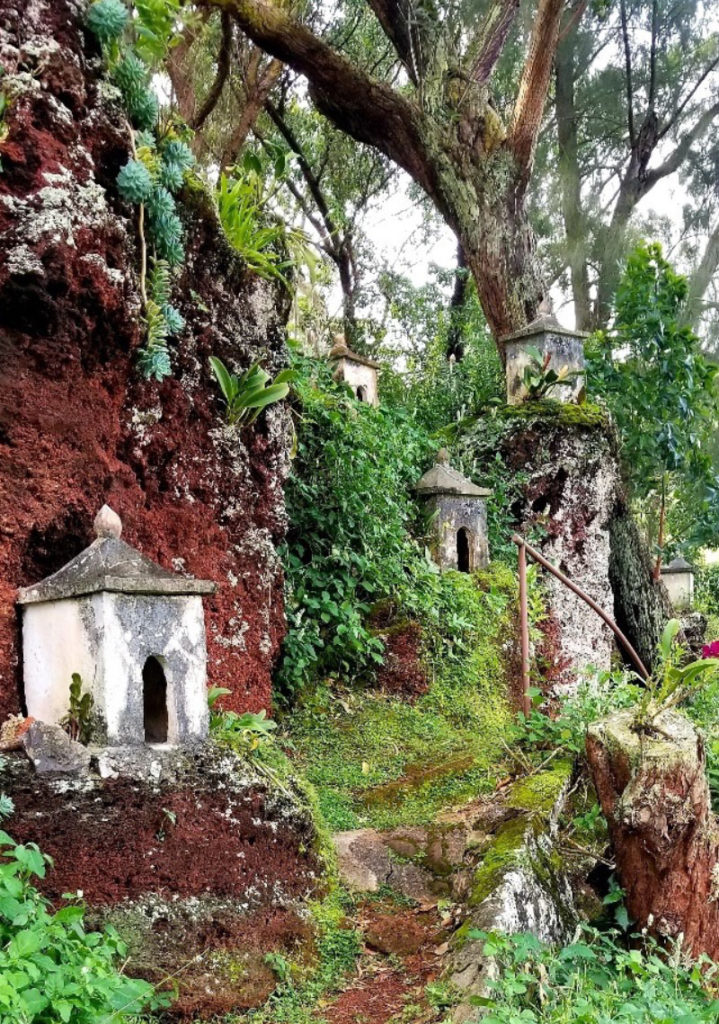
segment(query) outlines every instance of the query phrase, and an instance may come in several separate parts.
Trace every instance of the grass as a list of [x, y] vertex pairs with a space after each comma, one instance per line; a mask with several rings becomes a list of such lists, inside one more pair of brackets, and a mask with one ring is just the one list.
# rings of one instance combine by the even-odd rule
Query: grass
[[447, 574], [447, 585], [455, 590], [462, 612], [463, 643], [452, 646], [451, 624], [439, 622], [434, 642], [435, 656], [428, 654], [432, 682], [427, 693], [411, 704], [376, 691], [319, 686], [285, 722], [298, 767], [317, 790], [319, 805], [330, 828], [337, 831], [370, 825], [381, 828], [432, 822], [441, 808], [456, 805], [492, 789], [503, 762], [502, 736], [508, 733], [511, 715], [506, 699], [507, 683], [502, 647], [507, 634], [515, 585], [513, 576], [501, 565], [491, 572], [476, 575], [475, 579], [459, 573]]

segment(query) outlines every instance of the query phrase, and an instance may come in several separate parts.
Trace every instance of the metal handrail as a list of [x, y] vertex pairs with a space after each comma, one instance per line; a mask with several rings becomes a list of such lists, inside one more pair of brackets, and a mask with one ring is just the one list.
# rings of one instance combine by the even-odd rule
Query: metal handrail
[[531, 709], [530, 680], [529, 631], [527, 593], [526, 558], [527, 554], [550, 572], [562, 583], [589, 605], [612, 630], [642, 676], [645, 680], [649, 678], [649, 672], [635, 649], [617, 624], [599, 605], [565, 574], [554, 566], [539, 552], [530, 545], [519, 534], [513, 533], [512, 540], [518, 548], [521, 649], [522, 671], [522, 699], [524, 716], [528, 716]]

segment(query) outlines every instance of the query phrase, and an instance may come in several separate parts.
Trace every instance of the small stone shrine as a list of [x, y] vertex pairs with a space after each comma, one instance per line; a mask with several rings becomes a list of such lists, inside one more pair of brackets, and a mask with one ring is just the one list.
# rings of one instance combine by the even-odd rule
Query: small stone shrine
[[667, 590], [672, 606], [676, 611], [685, 612], [692, 611], [694, 590], [694, 575], [695, 571], [692, 565], [682, 557], [678, 557], [661, 567], [661, 576]]
[[434, 542], [432, 546], [434, 557], [441, 569], [453, 569], [466, 572], [487, 567], [489, 560], [487, 525], [486, 497], [492, 494], [491, 490], [477, 486], [449, 465], [449, 456], [446, 449], [440, 449], [433, 467], [423, 475], [415, 487], [416, 492], [424, 501], [430, 521]]
[[578, 402], [583, 399], [585, 391], [585, 374], [584, 341], [588, 334], [561, 327], [554, 316], [548, 315], [539, 318], [524, 329], [500, 339], [500, 344], [505, 358], [507, 399], [508, 405], [519, 404], [528, 397], [524, 381], [524, 371], [536, 357], [531, 350], [536, 349], [543, 361], [549, 354], [548, 368], [559, 373], [565, 366], [569, 372], [567, 381], [552, 388], [546, 397], [564, 402]]
[[333, 375], [335, 380], [345, 382], [350, 386], [358, 400], [374, 406], [379, 405], [377, 372], [381, 364], [354, 352], [348, 347], [343, 335], [337, 335], [332, 348], [329, 353], [329, 359], [335, 366]]
[[69, 713], [69, 689], [73, 674], [80, 674], [83, 691], [92, 695], [91, 742], [110, 746], [175, 745], [204, 741], [209, 731], [206, 685], [206, 643], [202, 595], [214, 592], [213, 582], [180, 576], [167, 571], [121, 540], [121, 520], [106, 504], [95, 518], [96, 540], [54, 575], [19, 591], [18, 603], [21, 607], [24, 692], [28, 715], [48, 724], [58, 724]]

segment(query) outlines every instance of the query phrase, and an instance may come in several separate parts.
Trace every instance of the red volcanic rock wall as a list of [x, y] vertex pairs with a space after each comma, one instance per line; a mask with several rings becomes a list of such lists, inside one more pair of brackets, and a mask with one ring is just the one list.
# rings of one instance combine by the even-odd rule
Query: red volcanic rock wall
[[142, 339], [136, 219], [117, 194], [113, 181], [128, 157], [129, 129], [114, 89], [104, 81], [96, 42], [83, 29], [84, 4], [71, 0], [0, 0], [0, 63], [5, 71], [1, 86], [10, 102], [0, 149], [0, 663], [0, 719], [20, 708], [19, 626], [15, 590], [54, 571], [91, 541], [93, 514], [106, 501], [122, 515], [125, 539], [165, 567], [216, 580], [219, 592], [206, 600], [210, 682], [234, 690], [228, 706], [256, 710], [270, 703], [270, 671], [283, 635], [282, 574], [274, 546], [285, 530], [282, 484], [288, 467], [288, 417], [283, 407], [271, 408], [250, 431], [239, 434], [224, 427], [218, 390], [207, 368], [210, 353], [241, 369], [260, 356], [271, 371], [282, 365], [287, 297], [281, 287], [250, 274], [227, 246], [208, 200], [196, 186], [186, 189], [181, 212], [186, 228], [187, 263], [172, 296], [188, 323], [182, 335], [170, 343], [174, 375], [160, 384], [140, 378], [134, 357]]

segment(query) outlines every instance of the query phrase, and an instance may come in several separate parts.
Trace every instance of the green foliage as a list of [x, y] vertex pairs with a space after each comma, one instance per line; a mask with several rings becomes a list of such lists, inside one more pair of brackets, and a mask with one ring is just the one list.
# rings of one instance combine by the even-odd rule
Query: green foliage
[[102, 41], [111, 79], [121, 92], [127, 113], [135, 129], [133, 156], [117, 175], [117, 188], [122, 197], [139, 208], [143, 275], [147, 252], [147, 240], [152, 247], [152, 271], [148, 286], [141, 280], [141, 288], [145, 301], [146, 344], [139, 354], [139, 365], [145, 376], [161, 380], [172, 372], [167, 338], [184, 330], [184, 319], [170, 302], [170, 269], [179, 266], [184, 260], [183, 231], [173, 194], [181, 189], [186, 174], [195, 161], [190, 148], [170, 122], [161, 130], [158, 124], [158, 104], [151, 87], [152, 62], [162, 59], [171, 44], [180, 8], [179, 0], [141, 0], [133, 6], [138, 17], [127, 19], [127, 28], [109, 34], [112, 25], [119, 25], [121, 4], [114, 0], [97, 0], [88, 13], [88, 26]]
[[228, 424], [242, 428], [251, 425], [265, 408], [287, 397], [289, 390], [289, 382], [295, 380], [295, 373], [290, 370], [281, 371], [274, 380], [257, 362], [239, 376], [230, 373], [218, 357], [210, 357], [211, 369], [220, 387], [226, 403]]
[[558, 386], [569, 383], [577, 377], [577, 371], [570, 371], [566, 365], [562, 367], [557, 371], [550, 367], [551, 353], [542, 354], [536, 346], [528, 346], [527, 351], [530, 357], [530, 363], [525, 367], [523, 375], [523, 384], [529, 400], [541, 400], [545, 398]]
[[377, 409], [357, 401], [346, 386], [334, 383], [328, 364], [298, 357], [295, 365], [299, 375], [295, 385], [299, 421], [297, 454], [286, 490], [290, 529], [283, 553], [286, 572], [288, 629], [278, 681], [285, 695], [329, 674], [346, 680], [367, 674], [368, 666], [382, 662], [382, 645], [366, 623], [371, 604], [390, 595], [412, 614], [424, 586], [426, 602], [430, 605], [435, 573], [409, 532], [418, 512], [409, 490], [426, 467], [433, 445], [424, 432], [417, 428], [404, 410]]
[[137, 48], [141, 57], [154, 67], [158, 67], [167, 54], [169, 49], [179, 41], [182, 24], [188, 25], [193, 16], [184, 5], [182, 0], [134, 0], [133, 6], [137, 14]]
[[126, 955], [126, 948], [115, 931], [109, 928], [102, 933], [84, 931], [82, 906], [68, 902], [55, 912], [32, 884], [31, 878], [44, 878], [47, 860], [35, 844], [16, 845], [7, 833], [0, 831], [0, 845], [3, 849], [0, 867], [0, 1024], [123, 1024], [146, 1010], [162, 1008], [169, 1000], [155, 994], [151, 984], [119, 974], [118, 966]]
[[541, 943], [530, 934], [507, 936], [474, 931], [468, 937], [484, 942], [484, 953], [496, 960], [500, 975], [489, 983], [489, 997], [476, 997], [474, 1001], [483, 1008], [482, 1024], [641, 1024], [709, 1024], [718, 1018], [719, 1002], [706, 994], [717, 968], [705, 956], [687, 966], [679, 946], [666, 950], [645, 934], [634, 936], [631, 946], [627, 947], [619, 930], [600, 931], [583, 924], [575, 941], [560, 949]]
[[[544, 758], [550, 752], [562, 751], [573, 757], [584, 756], [586, 732], [590, 724], [617, 710], [635, 706], [641, 700], [644, 690], [630, 672], [611, 672], [589, 669], [575, 693], [561, 697], [558, 712], [552, 717], [534, 706], [528, 718], [518, 715], [515, 726], [514, 740], [526, 752]], [[535, 690], [535, 699], [541, 703], [541, 694]]]
[[596, 335], [588, 351], [588, 382], [590, 390], [603, 397], [614, 415], [620, 432], [624, 460], [634, 496], [642, 508], [647, 535], [658, 542], [663, 509], [667, 510], [669, 533], [686, 545], [697, 546], [719, 533], [719, 491], [706, 446], [717, 426], [716, 369], [701, 356], [699, 339], [683, 322], [683, 305], [687, 288], [685, 279], [672, 271], [658, 244], [640, 245], [629, 258], [616, 298], [614, 330]]
[[146, 333], [146, 343], [139, 356], [139, 363], [143, 372], [146, 377], [161, 380], [171, 372], [170, 358], [167, 343], [169, 336], [184, 330], [184, 319], [169, 301], [171, 286], [169, 265], [165, 260], [156, 259], [149, 281], [149, 293], [145, 308]]
[[152, 130], [157, 122], [159, 110], [157, 100], [151, 90], [149, 69], [135, 52], [127, 50], [111, 65], [111, 78], [120, 91], [129, 117], [134, 127], [141, 130]]
[[[468, 282], [468, 296], [460, 308], [448, 309], [447, 290], [455, 273], [467, 275], [467, 271], [447, 271], [432, 267], [432, 281], [418, 288], [400, 274], [385, 270], [380, 277], [380, 289], [387, 306], [387, 312], [402, 340], [401, 345], [393, 349], [391, 337], [383, 340], [382, 351], [402, 360], [404, 367], [401, 375], [385, 368], [381, 381], [381, 391], [387, 405], [403, 406], [426, 431], [435, 432], [469, 416], [485, 406], [501, 402], [505, 387], [505, 380], [496, 348], [480, 308], [473, 281]], [[459, 361], [447, 357], [452, 339], [464, 351]]]
[[252, 270], [264, 277], [285, 280], [283, 273], [290, 264], [286, 256], [286, 227], [282, 222], [269, 216], [267, 210], [269, 200], [260, 171], [246, 168], [239, 169], [239, 176], [235, 178], [222, 174], [216, 195], [220, 220], [229, 242]]
[[701, 567], [695, 575], [695, 608], [708, 616], [719, 616], [719, 563]]
[[88, 692], [82, 694], [82, 680], [80, 674], [73, 673], [69, 690], [70, 698], [68, 713], [59, 722], [71, 738], [85, 744], [89, 741], [91, 733], [91, 717], [94, 701], [92, 694]]
[[219, 742], [224, 742], [243, 753], [251, 753], [262, 745], [273, 741], [272, 733], [277, 729], [276, 723], [267, 717], [264, 709], [257, 713], [246, 712], [240, 715], [232, 711], [215, 710], [215, 706], [220, 697], [231, 694], [231, 690], [221, 687], [211, 687], [208, 691], [208, 703], [211, 712], [210, 723], [210, 731]]
[[128, 18], [128, 11], [122, 0], [97, 0], [89, 8], [86, 19], [88, 28], [94, 33], [101, 43], [108, 43], [120, 37], [124, 31]]

